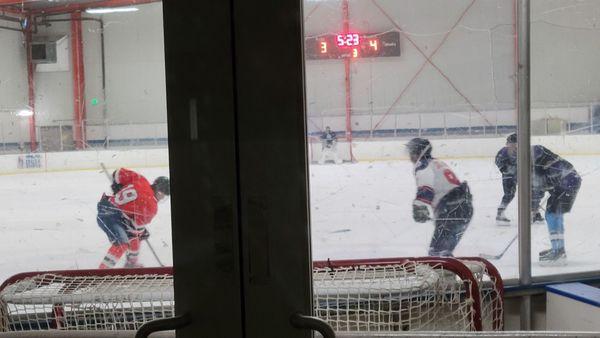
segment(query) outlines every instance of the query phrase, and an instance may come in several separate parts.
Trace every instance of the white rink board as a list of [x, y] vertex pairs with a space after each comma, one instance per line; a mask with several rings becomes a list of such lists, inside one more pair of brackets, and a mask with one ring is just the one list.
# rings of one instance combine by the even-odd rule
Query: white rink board
[[600, 332], [600, 290], [594, 287], [580, 283], [569, 283], [548, 286], [546, 289], [546, 330], [575, 331], [593, 331]]
[[[432, 138], [431, 142], [434, 150], [434, 156], [441, 158], [480, 158], [493, 157], [499, 149], [505, 145], [507, 137], [488, 137], [484, 138], [467, 138], [463, 139], [451, 138], [447, 139], [441, 138]], [[357, 161], [402, 160], [409, 159], [405, 148], [408, 138], [405, 139], [376, 140], [353, 140], [352, 145], [352, 154]], [[570, 135], [566, 136], [533, 136], [530, 144], [542, 144], [560, 155], [589, 155], [600, 154], [600, 135]], [[321, 143], [314, 137], [309, 145], [309, 158], [311, 162], [317, 162], [321, 155]], [[346, 161], [350, 160], [349, 143], [340, 139], [338, 146], [338, 154]]]

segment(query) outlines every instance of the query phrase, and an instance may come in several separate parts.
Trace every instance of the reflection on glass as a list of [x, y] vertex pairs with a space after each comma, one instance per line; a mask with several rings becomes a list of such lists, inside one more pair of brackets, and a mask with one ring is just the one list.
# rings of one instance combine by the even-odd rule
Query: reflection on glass
[[546, 1], [536, 0], [531, 3], [531, 86], [532, 111], [531, 118], [533, 175], [532, 179], [533, 191], [541, 190], [544, 196], [541, 200], [541, 209], [545, 210], [545, 222], [532, 224], [532, 271], [534, 275], [547, 275], [598, 270], [598, 239], [596, 193], [599, 189], [598, 138], [600, 75], [597, 65], [600, 52], [600, 47], [597, 43], [600, 33], [595, 23], [600, 17], [600, 3], [596, 1]]
[[[314, 259], [367, 259], [383, 257], [408, 257], [434, 255], [483, 256], [493, 259], [505, 279], [517, 277], [517, 237], [516, 166], [515, 144], [506, 138], [516, 131], [515, 96], [515, 9], [510, 1], [445, 1], [442, 6], [438, 1], [348, 0], [306, 1], [304, 5], [305, 57], [310, 174], [310, 188], [313, 253]], [[412, 161], [406, 147], [416, 140], [430, 145], [425, 158]], [[327, 135], [335, 134], [335, 142], [327, 143]], [[456, 201], [458, 210], [450, 210]]]
[[0, 248], [0, 282], [17, 273], [26, 271], [131, 266], [159, 266], [149, 248], [150, 244], [164, 264], [171, 264], [170, 206], [168, 200], [168, 171], [166, 109], [162, 16], [162, 5], [159, 1], [131, 7], [99, 7], [94, 11], [85, 12], [91, 4], [102, 6], [98, 1], [79, 1], [75, 4], [53, 1], [32, 2], [25, 1], [17, 6], [0, 4], [0, 153], [0, 178], [2, 207], [0, 211], [0, 235], [3, 244]]

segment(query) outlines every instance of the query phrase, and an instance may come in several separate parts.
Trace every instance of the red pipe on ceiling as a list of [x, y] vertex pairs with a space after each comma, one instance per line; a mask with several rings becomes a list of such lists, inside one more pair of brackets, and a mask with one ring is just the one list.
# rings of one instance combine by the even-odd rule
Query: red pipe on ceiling
[[92, 1], [87, 3], [83, 3], [60, 6], [52, 7], [44, 9], [39, 9], [31, 11], [36, 15], [43, 15], [56, 14], [69, 13], [83, 11], [90, 8], [120, 7], [126, 6], [139, 5], [151, 3], [155, 2], [159, 2], [162, 0], [106, 0], [102, 1]]
[[[4, 11], [12, 13], [17, 13], [30, 12], [35, 15], [44, 14], [55, 14], [68, 13], [80, 11], [83, 11], [89, 8], [114, 7], [119, 7], [144, 4], [162, 1], [160, 0], [93, 0], [83, 3], [78, 3], [56, 6], [50, 6], [45, 8], [31, 9], [29, 4], [44, 2], [48, 3], [47, 1], [33, 0], [0, 0], [0, 6], [14, 6], [12, 7], [0, 7], [0, 12]], [[18, 8], [19, 4], [23, 7]]]

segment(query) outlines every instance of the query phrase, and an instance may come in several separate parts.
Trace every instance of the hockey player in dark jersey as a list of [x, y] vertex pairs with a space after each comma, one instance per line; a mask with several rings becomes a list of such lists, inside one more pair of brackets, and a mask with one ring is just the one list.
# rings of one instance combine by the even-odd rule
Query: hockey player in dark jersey
[[535, 144], [532, 148], [532, 160], [534, 177], [532, 178], [535, 184], [539, 185], [541, 189], [548, 191], [550, 195], [547, 204], [545, 216], [551, 244], [551, 249], [540, 251], [539, 256], [540, 264], [545, 265], [551, 264], [556, 265], [565, 264], [566, 256], [564, 237], [564, 214], [570, 212], [574, 203], [581, 184], [581, 178], [571, 163], [567, 161], [543, 146]]
[[[510, 225], [510, 220], [505, 216], [505, 211], [509, 203], [514, 199], [517, 185], [517, 135], [514, 133], [507, 137], [506, 146], [499, 150], [495, 159], [495, 163], [502, 175], [503, 196], [497, 211], [496, 221], [498, 225], [505, 226]], [[544, 195], [544, 190], [534, 189], [532, 193], [532, 222], [543, 222], [544, 220], [539, 211], [539, 204]]]
[[327, 125], [326, 129], [320, 137], [322, 143], [321, 156], [319, 160], [319, 164], [323, 164], [329, 159], [333, 160], [335, 164], [340, 164], [344, 161], [340, 158], [337, 153], [337, 142], [338, 142], [336, 133]]
[[413, 217], [416, 222], [423, 223], [431, 219], [428, 207], [433, 208], [433, 219], [435, 223], [435, 228], [429, 248], [429, 256], [441, 256], [452, 257], [454, 249], [458, 244], [469, 224], [473, 214], [472, 197], [466, 182], [460, 182], [452, 170], [443, 162], [433, 158], [431, 154], [432, 148], [428, 140], [420, 138], [414, 138], [408, 142], [406, 146], [411, 160], [414, 164], [414, 171], [417, 187], [417, 193], [413, 205]]

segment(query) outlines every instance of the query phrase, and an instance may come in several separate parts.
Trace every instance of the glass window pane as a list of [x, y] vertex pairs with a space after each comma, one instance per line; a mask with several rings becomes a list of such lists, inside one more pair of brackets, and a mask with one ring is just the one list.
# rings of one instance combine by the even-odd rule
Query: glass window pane
[[[517, 277], [517, 216], [516, 181], [513, 177], [517, 159], [507, 154], [496, 164], [496, 156], [506, 145], [508, 136], [516, 131], [515, 94], [515, 7], [512, 1], [402, 1], [382, 0], [316, 1], [304, 0], [308, 148], [310, 159], [310, 192], [314, 259], [367, 259], [385, 257], [439, 255], [471, 256], [507, 254], [494, 261], [505, 279]], [[414, 165], [406, 145], [415, 138], [412, 150], [422, 152]], [[472, 194], [473, 216], [467, 201], [466, 185]], [[455, 210], [451, 205], [460, 200], [461, 210]], [[432, 160], [425, 149], [431, 149]]]
[[[0, 155], [0, 183], [1, 187], [0, 232], [3, 244], [0, 248], [0, 281], [24, 271], [110, 267], [158, 266], [159, 262], [150, 250], [150, 244], [163, 264], [172, 265], [170, 205], [168, 197], [169, 183], [162, 5], [160, 1], [131, 6], [129, 2], [111, 2], [115, 7], [99, 7], [103, 2], [81, 1], [68, 3], [24, 1], [18, 5], [0, 5]], [[145, 228], [150, 235], [147, 241], [141, 240], [146, 237]]]
[[600, 177], [598, 155], [598, 137], [600, 118], [599, 92], [600, 84], [597, 63], [600, 52], [598, 41], [600, 34], [595, 23], [600, 16], [600, 3], [596, 1], [535, 1], [531, 5], [531, 88], [532, 110], [531, 118], [533, 175], [534, 191], [539, 190], [540, 210], [546, 221], [532, 224], [532, 271], [535, 276], [597, 270], [600, 266], [595, 254], [598, 250], [598, 234], [595, 195]]

